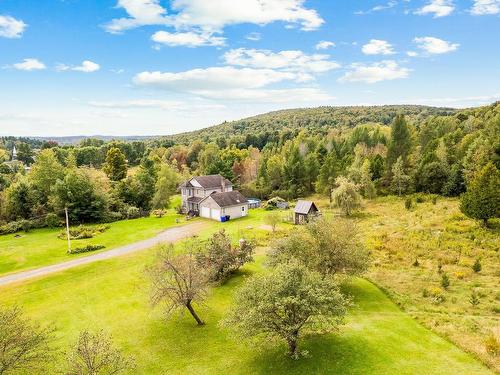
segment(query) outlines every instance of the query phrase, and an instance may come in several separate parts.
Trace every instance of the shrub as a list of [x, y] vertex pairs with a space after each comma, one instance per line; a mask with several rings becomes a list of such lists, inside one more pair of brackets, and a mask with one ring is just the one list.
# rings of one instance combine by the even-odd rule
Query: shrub
[[446, 298], [441, 289], [437, 288], [431, 288], [428, 292], [429, 294], [432, 298], [432, 303], [434, 304], [438, 304], [442, 303], [446, 301]]
[[[95, 237], [95, 236], [104, 232], [111, 227], [108, 225], [99, 225], [97, 226], [88, 226], [90, 227], [79, 226], [74, 228], [70, 228], [70, 239], [75, 240], [85, 239], [89, 239]], [[63, 239], [67, 239], [67, 232], [63, 231], [59, 234], [58, 238]]]
[[500, 341], [492, 334], [490, 334], [487, 339], [486, 339], [484, 344], [485, 344], [486, 351], [490, 354], [494, 356], [496, 356], [500, 354]]
[[471, 295], [469, 299], [470, 304], [474, 307], [476, 307], [480, 302], [480, 298], [477, 292], [473, 289], [471, 293]]
[[476, 259], [473, 265], [472, 264], [472, 268], [475, 273], [479, 273], [481, 271], [482, 267], [482, 266], [479, 259]]
[[450, 279], [446, 273], [443, 273], [441, 276], [441, 285], [444, 289], [448, 289], [448, 288], [450, 285]]
[[166, 215], [166, 210], [161, 209], [157, 209], [152, 212], [153, 216], [158, 217], [156, 218], [161, 218]]
[[413, 200], [410, 198], [406, 198], [405, 201], [405, 206], [406, 210], [410, 210], [412, 208], [413, 204]]
[[423, 203], [425, 202], [425, 198], [420, 194], [417, 194], [415, 200], [418, 203]]
[[448, 275], [445, 273], [443, 273], [441, 279], [441, 286], [445, 289], [447, 289], [450, 285], [450, 281]]
[[70, 251], [68, 251], [68, 254], [76, 254], [94, 251], [99, 250], [105, 248], [105, 246], [101, 245], [92, 245], [91, 244], [84, 246], [75, 248]]
[[435, 205], [437, 204], [437, 196], [433, 196], [432, 199], [432, 204]]
[[48, 213], [45, 219], [45, 225], [50, 228], [53, 228], [61, 226], [61, 221], [57, 215], [53, 213]]
[[139, 208], [132, 206], [127, 209], [127, 219], [134, 219], [139, 218], [141, 217], [141, 213]]
[[266, 210], [274, 210], [278, 208], [278, 203], [285, 203], [286, 201], [282, 198], [278, 196], [273, 198], [272, 198], [267, 201], [265, 207]]
[[420, 264], [417, 257], [416, 259], [415, 257], [415, 260], [412, 265], [415, 267], [418, 267]]

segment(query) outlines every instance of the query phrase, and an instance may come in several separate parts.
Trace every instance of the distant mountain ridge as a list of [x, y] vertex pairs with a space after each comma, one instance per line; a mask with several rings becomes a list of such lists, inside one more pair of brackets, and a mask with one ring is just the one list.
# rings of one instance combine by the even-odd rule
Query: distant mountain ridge
[[311, 108], [304, 108], [281, 110], [270, 112], [239, 120], [228, 122], [194, 131], [170, 135], [164, 138], [174, 142], [187, 144], [197, 139], [207, 142], [214, 141], [220, 137], [229, 138], [233, 136], [254, 136], [258, 134], [279, 132], [285, 129], [295, 130], [300, 129], [310, 129], [318, 131], [338, 127], [354, 127], [362, 124], [373, 123], [389, 125], [397, 114], [404, 114], [410, 122], [420, 120], [433, 116], [450, 116], [458, 113], [460, 109], [414, 105], [386, 105], [384, 106], [354, 106], [336, 107], [326, 106]]
[[162, 137], [160, 136], [117, 136], [95, 135], [90, 136], [80, 135], [73, 136], [66, 136], [44, 137], [40, 137], [34, 136], [29, 138], [42, 141], [54, 141], [62, 145], [75, 145], [79, 143], [83, 140], [91, 138], [94, 139], [98, 139], [106, 142], [114, 140], [121, 141], [129, 141], [127, 142], [136, 141], [142, 141]]

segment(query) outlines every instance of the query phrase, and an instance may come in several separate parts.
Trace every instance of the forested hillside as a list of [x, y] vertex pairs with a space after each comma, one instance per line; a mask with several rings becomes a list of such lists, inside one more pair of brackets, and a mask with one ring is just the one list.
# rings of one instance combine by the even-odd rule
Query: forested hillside
[[377, 106], [323, 107], [303, 109], [295, 109], [276, 111], [240, 120], [228, 122], [196, 131], [167, 136], [167, 139], [187, 144], [195, 140], [200, 139], [206, 142], [215, 141], [219, 138], [232, 138], [253, 146], [262, 146], [268, 139], [285, 130], [294, 131], [305, 129], [326, 134], [331, 127], [344, 127], [351, 128], [362, 124], [373, 123], [389, 125], [397, 114], [403, 114], [411, 121], [421, 121], [431, 116], [444, 115], [452, 115], [458, 111], [450, 108], [440, 108], [424, 106], [404, 105], [388, 106]]

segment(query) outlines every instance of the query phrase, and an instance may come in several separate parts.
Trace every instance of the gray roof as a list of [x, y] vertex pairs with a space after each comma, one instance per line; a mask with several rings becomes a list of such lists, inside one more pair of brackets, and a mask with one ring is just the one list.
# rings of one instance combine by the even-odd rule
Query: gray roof
[[308, 214], [312, 211], [315, 212], [319, 211], [316, 206], [314, 202], [311, 201], [299, 200], [296, 205], [294, 212], [296, 213], [303, 214]]
[[208, 189], [221, 187], [224, 180], [225, 186], [231, 186], [233, 185], [231, 181], [225, 178], [220, 175], [206, 175], [204, 176], [196, 176], [187, 181], [183, 182], [179, 187], [192, 187], [191, 180], [195, 179], [202, 187]]
[[191, 203], [198, 203], [205, 198], [201, 197], [198, 197], [192, 196], [187, 198], [187, 201]]
[[214, 193], [209, 196], [221, 207], [227, 207], [242, 204], [248, 204], [247, 199], [238, 191], [231, 191], [229, 192]]

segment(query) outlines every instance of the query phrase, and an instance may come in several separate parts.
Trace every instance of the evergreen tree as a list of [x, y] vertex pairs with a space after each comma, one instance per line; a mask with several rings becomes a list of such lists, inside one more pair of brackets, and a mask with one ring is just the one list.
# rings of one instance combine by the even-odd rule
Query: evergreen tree
[[335, 186], [335, 181], [339, 174], [339, 163], [337, 158], [335, 152], [330, 152], [326, 157], [324, 162], [320, 169], [317, 182], [317, 191], [323, 194], [328, 194], [331, 201], [331, 194]]
[[103, 170], [111, 181], [120, 181], [127, 177], [127, 164], [124, 153], [118, 148], [113, 146], [107, 153], [106, 160]]
[[478, 172], [469, 185], [466, 192], [462, 195], [460, 209], [466, 215], [471, 218], [483, 221], [484, 225], [487, 225], [490, 218], [496, 218], [500, 217], [500, 172], [490, 161], [484, 168]]
[[393, 166], [400, 157], [402, 158], [403, 164], [406, 167], [408, 156], [411, 150], [411, 136], [405, 119], [403, 115], [397, 115], [394, 120], [391, 126], [391, 136], [388, 148], [387, 158], [387, 162], [388, 170], [391, 171]]

